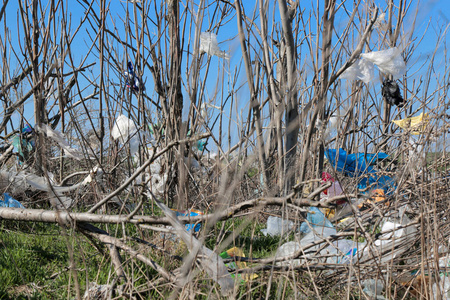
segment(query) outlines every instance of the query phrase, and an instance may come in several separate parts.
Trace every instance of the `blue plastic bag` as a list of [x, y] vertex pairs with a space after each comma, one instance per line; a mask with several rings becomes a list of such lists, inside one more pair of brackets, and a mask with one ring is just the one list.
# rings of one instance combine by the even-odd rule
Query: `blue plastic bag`
[[361, 179], [358, 184], [358, 189], [363, 189], [370, 185], [374, 184], [374, 188], [380, 188], [387, 192], [389, 188], [394, 187], [394, 180], [390, 177], [385, 175], [380, 177], [376, 175], [377, 172], [373, 166], [375, 165], [378, 160], [389, 158], [388, 154], [382, 152], [378, 153], [363, 153], [347, 154], [344, 149], [340, 148], [337, 152], [335, 149], [327, 149], [325, 152], [326, 157], [333, 167], [335, 167], [337, 171], [342, 172], [347, 176], [354, 177], [370, 174], [370, 175]]
[[2, 200], [0, 200], [0, 207], [4, 207], [19, 208], [25, 209], [25, 207], [18, 201], [12, 198], [8, 193], [4, 193], [4, 199]]
[[[335, 228], [332, 224], [320, 210], [316, 207], [310, 207], [308, 210], [307, 217], [307, 221], [308, 221], [310, 226], [314, 228], [315, 227], [324, 227]], [[304, 233], [309, 233], [311, 230], [307, 223], [308, 222], [303, 222], [300, 226], [300, 231]]]

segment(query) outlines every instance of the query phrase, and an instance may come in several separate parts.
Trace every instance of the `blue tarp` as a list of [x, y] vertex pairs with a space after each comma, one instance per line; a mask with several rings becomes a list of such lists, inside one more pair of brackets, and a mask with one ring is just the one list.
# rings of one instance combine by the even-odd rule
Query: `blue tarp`
[[339, 150], [333, 149], [327, 149], [325, 152], [326, 157], [331, 164], [337, 171], [342, 172], [347, 176], [354, 177], [358, 177], [369, 174], [374, 174], [361, 179], [358, 185], [358, 189], [363, 189], [370, 185], [375, 184], [372, 188], [380, 188], [387, 192], [389, 188], [394, 187], [394, 180], [390, 177], [385, 175], [381, 176], [376, 175], [377, 171], [375, 170], [374, 166], [378, 160], [389, 158], [389, 155], [383, 152], [377, 153], [363, 153], [347, 154], [344, 149], [340, 148]]

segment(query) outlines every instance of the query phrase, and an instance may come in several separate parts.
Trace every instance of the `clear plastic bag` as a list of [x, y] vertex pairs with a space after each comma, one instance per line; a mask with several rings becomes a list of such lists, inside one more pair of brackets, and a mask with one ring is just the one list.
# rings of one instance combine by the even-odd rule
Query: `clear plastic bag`
[[360, 80], [364, 82], [364, 83], [368, 83], [374, 80], [375, 78], [374, 71], [374, 67], [373, 63], [367, 60], [363, 59], [358, 59], [355, 63], [348, 68], [340, 77], [341, 79], [354, 80]]

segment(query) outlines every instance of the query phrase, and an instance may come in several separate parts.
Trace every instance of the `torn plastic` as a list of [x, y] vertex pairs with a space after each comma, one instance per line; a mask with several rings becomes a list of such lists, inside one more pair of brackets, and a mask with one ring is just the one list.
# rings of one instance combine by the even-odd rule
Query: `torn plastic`
[[190, 252], [194, 252], [194, 254], [198, 251], [200, 255], [199, 258], [202, 267], [210, 277], [220, 285], [222, 294], [225, 296], [232, 294], [234, 289], [234, 281], [228, 271], [221, 257], [217, 254], [205, 246], [197, 239], [187, 232], [186, 229], [177, 218], [174, 212], [162, 203], [158, 201], [155, 201], [168, 218], [176, 233], [186, 245]]
[[[203, 212], [199, 211], [200, 210], [193, 209], [185, 211], [172, 209], [174, 211], [175, 211], [177, 217], [182, 216], [196, 216], [203, 215]], [[199, 224], [186, 224], [185, 227], [188, 232], [192, 232], [192, 231], [196, 233], [200, 231], [201, 227], [201, 223], [197, 223]]]
[[403, 107], [405, 103], [404, 99], [401, 95], [400, 90], [398, 84], [394, 81], [386, 78], [383, 82], [381, 93], [386, 102], [390, 104], [391, 105], [395, 105], [399, 107]]
[[126, 86], [132, 90], [134, 92], [144, 91], [145, 89], [145, 85], [144, 87], [142, 80], [135, 73], [133, 66], [133, 65], [130, 60], [127, 65], [128, 69], [128, 72], [124, 72], [124, 74], [126, 78]]
[[[221, 253], [220, 257], [224, 259], [228, 259], [232, 258], [237, 257], [235, 261], [231, 261], [230, 263], [225, 264], [228, 268], [232, 270], [245, 269], [247, 266], [246, 262], [241, 261], [240, 259], [241, 257], [245, 258], [246, 257], [244, 253], [241, 248], [236, 247], [234, 247], [230, 249]], [[246, 282], [254, 279], [258, 277], [258, 275], [256, 274], [237, 273], [235, 276], [235, 274], [231, 274], [232, 279], [233, 278], [239, 278], [242, 282]]]
[[382, 72], [386, 74], [391, 74], [394, 80], [402, 77], [406, 72], [406, 65], [401, 55], [402, 50], [397, 47], [393, 48], [390, 48], [386, 50], [370, 52], [361, 54], [361, 58], [369, 61], [376, 65], [380, 70]]
[[113, 127], [111, 131], [111, 135], [115, 141], [116, 140], [119, 139], [122, 144], [129, 142], [130, 150], [131, 155], [134, 155], [138, 151], [139, 147], [139, 137], [137, 134], [137, 129], [133, 121], [121, 114], [116, 120]]
[[364, 83], [368, 83], [374, 80], [375, 78], [374, 71], [374, 67], [373, 63], [365, 59], [358, 59], [355, 63], [348, 68], [345, 72], [341, 74], [340, 78], [342, 79], [353, 80], [360, 80], [364, 82]]
[[438, 299], [438, 290], [439, 288], [442, 299], [441, 297], [442, 300], [449, 300], [450, 298], [450, 278], [444, 275], [447, 275], [445, 274], [440, 274], [439, 278], [441, 279], [437, 282], [433, 283], [432, 289], [434, 297], [434, 299]]
[[326, 218], [324, 214], [316, 207], [309, 207], [308, 210], [307, 217], [307, 221], [302, 223], [300, 226], [300, 231], [304, 233], [308, 233], [311, 231], [311, 227], [314, 228], [318, 227], [323, 228], [323, 227], [334, 228], [330, 221]]
[[40, 126], [36, 126], [36, 129], [40, 132], [45, 133], [47, 137], [53, 140], [58, 143], [58, 144], [65, 152], [65, 156], [63, 157], [67, 157], [72, 158], [78, 160], [82, 160], [85, 158], [83, 154], [79, 151], [71, 147], [67, 141], [66, 140], [63, 134], [59, 132], [54, 130], [49, 126], [45, 124], [41, 124]]
[[202, 52], [206, 53], [211, 56], [215, 55], [222, 58], [227, 59], [231, 58], [230, 57], [229, 55], [226, 51], [222, 51], [219, 47], [217, 39], [217, 35], [211, 32], [202, 32], [200, 36], [200, 52]]
[[282, 219], [278, 217], [270, 216], [269, 215], [267, 222], [267, 228], [265, 229], [261, 229], [261, 231], [265, 236], [269, 235], [272, 236], [276, 236], [284, 234], [293, 229], [294, 225], [295, 224], [291, 221]]
[[18, 201], [11, 197], [8, 193], [4, 193], [3, 196], [3, 200], [0, 199], [0, 207], [21, 208], [24, 209], [26, 208]]
[[368, 279], [361, 282], [364, 287], [363, 292], [371, 299], [381, 300], [385, 300], [386, 298], [382, 296], [382, 292], [384, 288], [384, 286], [382, 280], [378, 279], [376, 280], [372, 279]]
[[410, 131], [412, 135], [418, 135], [423, 133], [426, 127], [429, 122], [429, 119], [428, 114], [421, 113], [419, 116], [411, 117], [399, 120], [393, 120], [392, 122], [394, 123], [403, 129]]
[[394, 187], [394, 181], [391, 177], [384, 175], [380, 176], [376, 174], [377, 172], [374, 166], [378, 160], [382, 160], [388, 158], [388, 154], [382, 152], [376, 153], [363, 153], [347, 154], [344, 149], [340, 148], [341, 149], [327, 149], [325, 152], [326, 157], [332, 166], [339, 172], [343, 172], [345, 176], [354, 177], [358, 177], [363, 175], [370, 174], [370, 176], [365, 176], [359, 181], [358, 188], [363, 189], [372, 184], [374, 188], [382, 188], [386, 193], [389, 189]]

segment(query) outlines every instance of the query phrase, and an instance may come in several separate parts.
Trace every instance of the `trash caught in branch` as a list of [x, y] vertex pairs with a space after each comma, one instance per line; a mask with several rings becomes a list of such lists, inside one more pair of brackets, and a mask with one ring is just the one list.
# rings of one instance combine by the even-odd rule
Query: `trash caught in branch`
[[202, 32], [200, 36], [200, 50], [201, 54], [202, 52], [206, 53], [211, 56], [215, 55], [216, 56], [226, 59], [227, 59], [231, 58], [227, 52], [220, 49], [218, 43], [217, 39], [217, 35], [211, 32]]
[[404, 105], [404, 100], [402, 96], [401, 95], [400, 90], [398, 85], [395, 81], [387, 79], [386, 78], [383, 82], [382, 89], [381, 93], [386, 102], [390, 104], [391, 105], [395, 105], [399, 107], [403, 107]]
[[394, 123], [403, 129], [410, 131], [412, 135], [418, 135], [422, 133], [423, 133], [426, 127], [429, 122], [429, 119], [428, 114], [422, 112], [419, 116], [411, 117], [399, 120], [393, 120], [392, 122]]
[[132, 92], [137, 92], [146, 90], [145, 89], [145, 87], [143, 83], [141, 78], [137, 76], [134, 70], [133, 64], [132, 64], [130, 60], [127, 65], [128, 69], [128, 72], [124, 72], [125, 78], [126, 76], [126, 86], [132, 90]]
[[114, 125], [111, 131], [111, 135], [115, 141], [116, 140], [119, 139], [122, 144], [129, 142], [130, 149], [130, 153], [133, 155], [138, 151], [139, 147], [139, 137], [137, 134], [137, 129], [133, 121], [121, 114], [116, 120]]
[[41, 124], [40, 126], [36, 126], [37, 130], [43, 133], [49, 138], [53, 140], [58, 143], [58, 144], [65, 152], [64, 158], [65, 157], [67, 157], [72, 158], [77, 160], [81, 160], [85, 159], [84, 154], [79, 151], [71, 147], [67, 141], [62, 133], [54, 130], [49, 126], [45, 124]]
[[392, 75], [394, 80], [402, 77], [406, 72], [406, 65], [401, 55], [402, 50], [397, 47], [393, 48], [390, 48], [386, 50], [370, 52], [361, 54], [361, 58], [369, 61], [376, 65], [379, 69], [383, 73]]
[[392, 75], [394, 80], [402, 77], [406, 72], [406, 65], [401, 55], [401, 49], [396, 47], [385, 50], [366, 53], [361, 54], [359, 59], [348, 68], [345, 72], [341, 74], [340, 78], [350, 80], [360, 80], [366, 83], [372, 82], [375, 78], [374, 71], [375, 70], [374, 66], [377, 66], [381, 72], [387, 75]]

